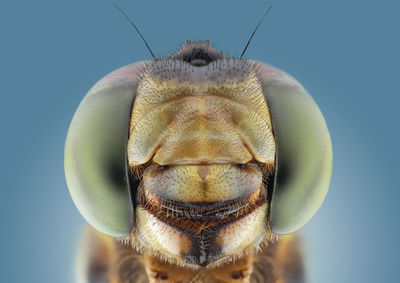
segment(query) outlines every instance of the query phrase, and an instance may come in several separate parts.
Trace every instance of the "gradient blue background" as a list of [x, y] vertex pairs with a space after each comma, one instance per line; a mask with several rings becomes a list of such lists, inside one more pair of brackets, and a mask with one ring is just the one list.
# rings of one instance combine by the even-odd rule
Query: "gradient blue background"
[[[329, 1], [311, 0], [297, 1], [278, 1], [248, 49], [246, 57], [270, 63], [290, 73], [304, 84], [319, 105], [326, 118], [332, 137], [334, 153], [334, 166], [331, 186], [325, 202], [316, 216], [302, 232], [307, 255], [309, 283], [346, 282], [399, 282], [398, 267], [400, 262], [398, 238], [399, 234], [399, 122], [400, 38], [399, 1]], [[63, 170], [63, 146], [69, 123], [78, 104], [90, 87], [105, 74], [121, 66], [150, 57], [140, 39], [109, 1], [1, 1], [0, 12], [1, 171], [1, 282], [72, 282], [73, 261], [80, 232], [85, 223], [73, 205], [66, 187]], [[187, 39], [210, 39], [218, 47], [235, 55], [240, 54], [251, 32], [270, 1], [133, 1], [119, 0], [118, 4], [134, 19], [157, 55], [166, 55]]]

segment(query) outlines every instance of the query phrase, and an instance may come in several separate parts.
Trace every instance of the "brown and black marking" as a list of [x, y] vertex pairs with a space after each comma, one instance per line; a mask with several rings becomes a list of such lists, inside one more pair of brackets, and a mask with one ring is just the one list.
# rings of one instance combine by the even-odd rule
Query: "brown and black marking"
[[251, 195], [241, 199], [230, 201], [211, 203], [187, 203], [170, 201], [161, 199], [154, 195], [145, 191], [139, 187], [137, 198], [137, 204], [143, 207], [161, 221], [189, 236], [194, 241], [190, 255], [186, 256], [186, 261], [189, 263], [204, 266], [216, 261], [220, 258], [220, 248], [215, 241], [217, 233], [225, 226], [231, 224], [252, 212], [267, 201], [267, 194], [265, 190], [257, 191]]
[[212, 269], [207, 268], [195, 270], [189, 269], [162, 261], [155, 257], [140, 254], [132, 247], [118, 240], [104, 235], [89, 227], [85, 232], [81, 242], [79, 267], [85, 269], [86, 279], [78, 278], [78, 282], [90, 282], [97, 283], [101, 282], [118, 283], [154, 283], [159, 282], [190, 283], [226, 283], [230, 282], [257, 283], [304, 283], [303, 265], [299, 245], [299, 239], [294, 236], [282, 236], [279, 241], [270, 242], [261, 253], [254, 255], [249, 255], [232, 263], [227, 263]]

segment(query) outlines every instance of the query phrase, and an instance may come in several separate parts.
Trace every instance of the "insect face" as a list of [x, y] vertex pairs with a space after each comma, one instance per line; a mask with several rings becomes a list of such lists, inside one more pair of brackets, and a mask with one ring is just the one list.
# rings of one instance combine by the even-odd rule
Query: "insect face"
[[105, 234], [126, 239], [139, 250], [180, 265], [194, 268], [217, 265], [253, 252], [279, 234], [294, 232], [306, 224], [319, 208], [327, 191], [331, 169], [331, 144], [325, 122], [317, 106], [301, 85], [286, 73], [260, 62], [228, 57], [215, 49], [208, 41], [196, 42], [187, 41], [179, 51], [164, 59], [130, 65], [108, 75], [92, 88], [79, 107], [71, 124], [66, 143], [65, 162], [67, 181], [72, 196], [78, 208], [91, 225]]

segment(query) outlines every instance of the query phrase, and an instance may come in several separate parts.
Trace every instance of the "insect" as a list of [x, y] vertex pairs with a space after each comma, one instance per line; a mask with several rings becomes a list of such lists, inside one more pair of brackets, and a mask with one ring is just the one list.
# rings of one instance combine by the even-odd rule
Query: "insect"
[[78, 282], [304, 282], [301, 257], [296, 238], [293, 234], [307, 223], [321, 206], [327, 192], [331, 173], [332, 153], [330, 137], [325, 121], [318, 107], [301, 84], [285, 72], [261, 62], [230, 57], [216, 50], [209, 41], [187, 41], [180, 50], [165, 58], [140, 62], [123, 67], [102, 78], [86, 95], [75, 113], [67, 136], [65, 150], [65, 168], [68, 187], [77, 208], [90, 225], [83, 236], [78, 263]]

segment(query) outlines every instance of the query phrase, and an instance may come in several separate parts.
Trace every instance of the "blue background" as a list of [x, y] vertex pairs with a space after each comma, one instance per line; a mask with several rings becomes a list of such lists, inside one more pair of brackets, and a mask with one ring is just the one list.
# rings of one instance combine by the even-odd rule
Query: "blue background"
[[[399, 1], [361, 1], [279, 0], [256, 35], [245, 57], [267, 62], [292, 74], [309, 90], [324, 114], [331, 132], [334, 152], [334, 166], [331, 186], [325, 202], [316, 216], [302, 232], [310, 282], [398, 282], [399, 250], [399, 161], [399, 76], [400, 72]], [[2, 282], [73, 282], [72, 272], [77, 241], [85, 222], [76, 210], [68, 193], [63, 174], [63, 148], [68, 125], [77, 106], [90, 87], [105, 74], [121, 66], [150, 57], [139, 37], [109, 1], [1, 1], [0, 16], [1, 169], [1, 256]], [[239, 55], [253, 29], [270, 1], [134, 1], [118, 0], [118, 4], [133, 18], [157, 55], [166, 55], [187, 39], [209, 39], [221, 49]]]

